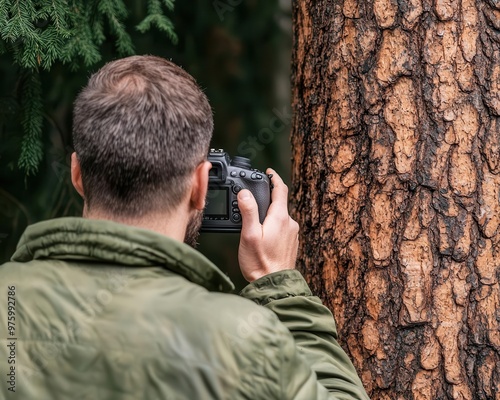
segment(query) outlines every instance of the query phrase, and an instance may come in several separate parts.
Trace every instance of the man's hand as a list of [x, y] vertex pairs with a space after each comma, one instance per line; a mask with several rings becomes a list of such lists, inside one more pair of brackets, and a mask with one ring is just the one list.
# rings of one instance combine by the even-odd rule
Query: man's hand
[[242, 215], [242, 226], [238, 257], [241, 270], [245, 279], [250, 282], [270, 273], [287, 269], [294, 269], [297, 255], [299, 225], [288, 215], [288, 189], [284, 182], [274, 170], [268, 169], [266, 173], [273, 174], [272, 181], [274, 188], [272, 192], [272, 201], [263, 224], [259, 222], [258, 206], [250, 190], [241, 190], [238, 195], [238, 205]]

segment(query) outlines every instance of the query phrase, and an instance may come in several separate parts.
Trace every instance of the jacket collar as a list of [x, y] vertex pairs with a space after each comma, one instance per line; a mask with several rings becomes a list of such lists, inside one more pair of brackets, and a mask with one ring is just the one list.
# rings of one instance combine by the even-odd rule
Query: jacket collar
[[12, 261], [25, 262], [35, 259], [83, 260], [101, 262], [116, 263], [126, 266], [161, 266], [183, 276], [194, 283], [198, 284], [212, 291], [230, 292], [234, 290], [234, 286], [228, 277], [203, 255], [189, 246], [185, 244], [155, 232], [109, 221], [93, 220], [72, 217], [48, 220], [28, 226], [21, 238], [16, 251], [12, 257]]

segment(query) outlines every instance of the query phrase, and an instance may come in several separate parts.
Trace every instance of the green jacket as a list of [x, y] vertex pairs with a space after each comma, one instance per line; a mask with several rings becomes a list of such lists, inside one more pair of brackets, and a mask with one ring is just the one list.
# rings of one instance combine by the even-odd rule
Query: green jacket
[[0, 375], [0, 399], [72, 400], [223, 399], [233, 400], [244, 399], [368, 399], [352, 364], [336, 341], [337, 333], [332, 315], [311, 292], [299, 271], [289, 270], [268, 275], [248, 285], [238, 296], [230, 293], [234, 286], [218, 268], [191, 247], [156, 233], [111, 222], [72, 218], [64, 218], [38, 223], [27, 228], [11, 261], [0, 267]]

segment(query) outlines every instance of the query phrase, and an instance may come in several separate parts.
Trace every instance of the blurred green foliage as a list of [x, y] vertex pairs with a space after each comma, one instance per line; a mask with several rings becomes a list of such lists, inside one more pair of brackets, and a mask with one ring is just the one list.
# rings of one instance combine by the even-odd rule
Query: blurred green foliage
[[[253, 165], [261, 169], [272, 166], [288, 178], [289, 149], [288, 145], [289, 117], [288, 67], [291, 44], [291, 31], [289, 3], [276, 0], [220, 0], [216, 1], [190, 0], [176, 1], [174, 10], [167, 13], [169, 20], [158, 9], [171, 1], [123, 0], [125, 8], [119, 20], [130, 39], [129, 43], [136, 54], [154, 54], [170, 59], [184, 68], [195, 77], [209, 98], [214, 111], [215, 127], [213, 147], [225, 148], [232, 155], [239, 154], [251, 157]], [[128, 53], [127, 46], [118, 46], [117, 29], [101, 9], [102, 18], [97, 17], [95, 8], [89, 8], [87, 12], [90, 19], [101, 18], [103, 30], [91, 33], [100, 39], [95, 43], [98, 56], [91, 65], [78, 55], [75, 64], [63, 58], [54, 58], [47, 69], [38, 62], [38, 81], [28, 69], [20, 64], [13, 52], [4, 52], [0, 57], [0, 261], [8, 261], [26, 225], [50, 218], [81, 215], [81, 200], [71, 185], [69, 174], [70, 156], [72, 152], [71, 133], [72, 102], [90, 75], [106, 62]], [[201, 251], [238, 281], [236, 252], [238, 235], [228, 235], [221, 241], [220, 235], [203, 234], [201, 238]], [[39, 124], [40, 129], [36, 134], [42, 146], [39, 152], [40, 167], [36, 173], [28, 176], [19, 166], [24, 132], [31, 129], [27, 124]], [[41, 104], [35, 104], [42, 112], [40, 122], [26, 117], [31, 112], [22, 101], [28, 89], [32, 97], [41, 92]], [[56, 0], [54, 4], [98, 4], [99, 0]], [[52, 25], [56, 18], [49, 13], [45, 17]], [[11, 1], [0, 0], [0, 11]], [[172, 25], [178, 42], [172, 43]], [[71, 27], [73, 15], [68, 18], [67, 26]], [[110, 0], [114, 5], [122, 1]], [[76, 33], [72, 40], [78, 40]], [[19, 41], [11, 44], [21, 45]]]

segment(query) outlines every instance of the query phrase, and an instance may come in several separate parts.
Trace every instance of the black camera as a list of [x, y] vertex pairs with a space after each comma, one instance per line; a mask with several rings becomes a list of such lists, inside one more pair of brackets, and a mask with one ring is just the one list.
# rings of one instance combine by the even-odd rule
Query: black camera
[[241, 232], [242, 218], [238, 207], [237, 194], [243, 189], [249, 189], [255, 198], [258, 205], [260, 223], [263, 223], [265, 217], [271, 201], [271, 191], [272, 187], [270, 177], [256, 169], [252, 168], [248, 158], [236, 156], [231, 160], [226, 152], [221, 149], [211, 149], [208, 155], [208, 159], [212, 164], [209, 174], [209, 184], [201, 231], [206, 232]]

